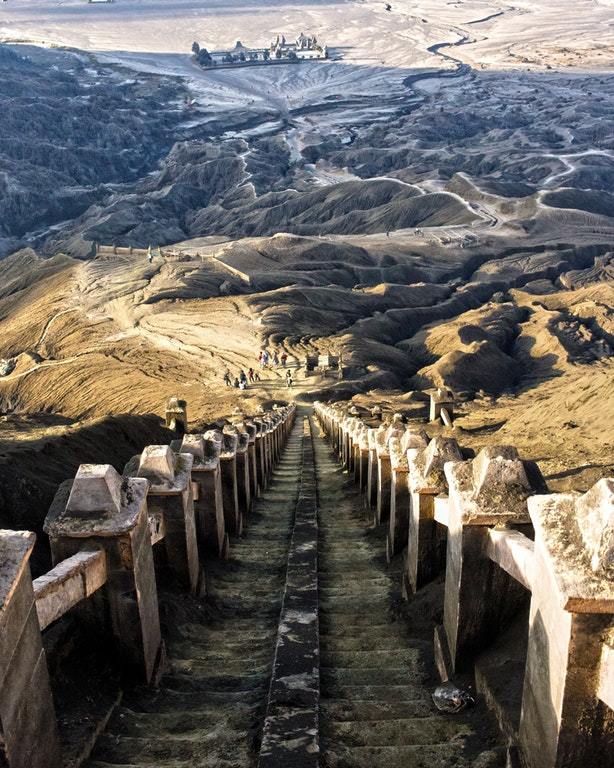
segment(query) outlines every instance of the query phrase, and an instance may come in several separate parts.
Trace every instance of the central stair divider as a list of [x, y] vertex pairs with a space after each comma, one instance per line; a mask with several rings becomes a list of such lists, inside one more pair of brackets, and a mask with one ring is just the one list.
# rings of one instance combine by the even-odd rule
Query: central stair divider
[[285, 588], [279, 623], [276, 648], [258, 765], [262, 768], [316, 768], [319, 764], [319, 701], [320, 697], [318, 591], [318, 529], [317, 516], [318, 504], [312, 424], [310, 418], [304, 417], [299, 489], [288, 559]]

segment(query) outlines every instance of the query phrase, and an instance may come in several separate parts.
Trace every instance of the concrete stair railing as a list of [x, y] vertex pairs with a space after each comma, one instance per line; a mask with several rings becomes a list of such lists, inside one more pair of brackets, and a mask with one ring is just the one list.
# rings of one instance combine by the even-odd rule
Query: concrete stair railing
[[[33, 582], [28, 562], [36, 539], [31, 532], [0, 530], [0, 765], [10, 768], [61, 768], [62, 758], [41, 632], [72, 609], [88, 608], [91, 595], [102, 595], [101, 632], [108, 631], [130, 673], [148, 684], [156, 678], [165, 653], [160, 626], [155, 563], [164, 563], [188, 592], [204, 592], [202, 561], [213, 553], [223, 558], [228, 556], [229, 534], [240, 535], [253, 499], [265, 488], [281, 454], [295, 419], [296, 407], [292, 404], [205, 434], [186, 434], [170, 446], [150, 446], [128, 462], [122, 476], [110, 465], [81, 465], [75, 478], [60, 485], [43, 526], [50, 540], [54, 568]], [[180, 434], [187, 430], [187, 405], [173, 397], [167, 411], [167, 418], [180, 426]], [[154, 561], [153, 546], [161, 554]]]
[[[486, 447], [473, 459], [467, 461], [455, 440], [438, 436], [431, 440], [421, 428], [407, 427], [393, 417], [386, 423], [358, 419], [345, 403], [314, 403], [317, 420], [332, 449], [365, 496], [365, 507], [374, 511], [375, 522], [387, 522], [386, 546], [389, 559], [405, 550], [404, 593], [408, 598], [445, 570], [443, 624], [435, 630], [435, 660], [443, 681], [459, 671], [471, 670], [476, 659], [493, 645], [513, 616], [529, 601], [528, 642], [519, 721], [510, 738], [511, 754], [517, 752], [526, 768], [581, 768], [588, 765], [614, 766], [614, 478], [602, 479], [585, 494], [550, 494], [536, 463], [521, 459], [513, 446]], [[454, 413], [451, 393], [439, 391], [431, 404], [431, 420]]]

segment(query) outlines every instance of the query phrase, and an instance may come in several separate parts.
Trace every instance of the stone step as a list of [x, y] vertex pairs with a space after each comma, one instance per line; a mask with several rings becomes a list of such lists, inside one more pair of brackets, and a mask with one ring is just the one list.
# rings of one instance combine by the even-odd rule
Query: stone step
[[393, 720], [404, 718], [426, 717], [431, 715], [433, 707], [431, 697], [426, 692], [422, 692], [421, 697], [413, 701], [384, 702], [371, 700], [321, 698], [322, 722], [332, 721], [340, 722], [376, 721]]
[[392, 620], [387, 615], [384, 620], [370, 622], [368, 616], [364, 621], [360, 621], [359, 615], [356, 622], [344, 620], [347, 619], [347, 615], [329, 614], [325, 617], [320, 615], [320, 631], [322, 635], [338, 637], [387, 637], [393, 634], [398, 635], [401, 639], [404, 635], [405, 627], [399, 622]]
[[376, 625], [393, 624], [392, 611], [384, 607], [379, 607], [369, 613], [362, 614], [356, 613], [356, 607], [346, 606], [347, 610], [341, 610], [345, 607], [340, 604], [331, 609], [321, 606], [320, 618], [321, 626], [325, 628], [328, 627], [349, 626], [368, 627], [372, 622]]
[[[132, 736], [124, 734], [118, 736], [107, 732], [98, 740], [96, 758], [104, 762], [132, 764], [132, 760], [136, 757], [141, 764], [150, 765], [154, 762], [159, 765], [176, 765], [176, 761], [198, 761], [197, 765], [201, 766], [200, 756], [207, 755], [208, 759], [213, 758], [218, 750], [218, 756], [226, 759], [241, 758], [248, 752], [251, 735], [249, 731], [238, 731], [222, 728], [217, 731], [209, 729], [205, 730], [200, 729], [178, 736], [153, 731], [147, 736]], [[212, 760], [204, 765], [216, 766], [216, 762]]]
[[205, 720], [215, 728], [219, 725], [237, 730], [242, 722], [257, 719], [260, 709], [260, 703], [249, 705], [242, 702], [229, 702], [225, 705], [216, 705], [205, 708], [175, 709], [168, 712], [140, 712], [124, 707], [119, 710], [113, 724], [113, 733], [117, 735], [125, 734], [135, 736], [151, 736], [152, 730], [158, 730], [162, 733], [174, 735], [188, 733], [202, 728], [202, 724]]
[[364, 667], [360, 668], [336, 666], [332, 668], [321, 667], [321, 685], [323, 690], [327, 691], [328, 686], [333, 687], [343, 686], [402, 685], [409, 683], [416, 677], [416, 670], [409, 667]]
[[322, 686], [322, 698], [345, 699], [352, 701], [370, 701], [400, 703], [407, 701], [413, 701], [424, 696], [424, 689], [419, 683], [411, 681], [408, 675], [405, 684], [387, 684], [383, 683], [367, 684], [355, 684], [336, 681], [329, 679], [326, 684]]
[[394, 650], [334, 651], [321, 651], [321, 663], [323, 668], [349, 668], [364, 669], [377, 668], [382, 669], [410, 667], [414, 668], [420, 659], [421, 653], [420, 649], [414, 647]]
[[447, 743], [426, 745], [358, 747], [349, 748], [340, 746], [327, 740], [323, 740], [321, 745], [322, 761], [324, 765], [333, 765], [337, 768], [452, 768], [471, 768], [505, 768], [506, 762], [505, 751], [500, 748], [477, 755], [473, 759], [462, 757], [465, 750], [460, 739]]
[[321, 733], [322, 739], [340, 745], [361, 747], [427, 745], [446, 743], [451, 739], [470, 734], [469, 726], [430, 713], [427, 716], [392, 720], [377, 720], [354, 722], [328, 722], [323, 725]]
[[[320, 636], [320, 649], [322, 654], [328, 653], [333, 654], [337, 652], [358, 651], [372, 651], [381, 652], [396, 651], [406, 646], [406, 636], [400, 632], [389, 631], [388, 626], [384, 631], [375, 633], [364, 632], [357, 636], [353, 633], [349, 635], [328, 634]], [[431, 647], [432, 643], [425, 641], [425, 645]]]

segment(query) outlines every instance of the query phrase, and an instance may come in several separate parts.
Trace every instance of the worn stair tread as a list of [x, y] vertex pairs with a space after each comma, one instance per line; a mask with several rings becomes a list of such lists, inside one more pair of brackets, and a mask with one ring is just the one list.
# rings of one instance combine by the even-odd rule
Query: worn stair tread
[[348, 746], [394, 746], [429, 745], [449, 742], [453, 738], [458, 738], [471, 733], [471, 728], [431, 713], [427, 716], [410, 718], [381, 720], [365, 720], [358, 722], [326, 722], [321, 731], [322, 738]]
[[321, 698], [321, 708], [324, 723], [328, 719], [334, 722], [350, 722], [396, 720], [402, 718], [410, 718], [432, 715], [433, 705], [430, 695], [424, 694], [415, 700], [395, 701], [386, 701], [333, 698]]
[[479, 755], [470, 756], [465, 754], [464, 745], [460, 739], [438, 744], [404, 745], [345, 748], [332, 742], [322, 739], [322, 751], [325, 756], [323, 765], [333, 765], [337, 768], [452, 768], [470, 768], [474, 765], [480, 768], [504, 768], [506, 763], [505, 753], [500, 750], [485, 751]]
[[333, 651], [321, 651], [321, 668], [328, 671], [333, 668], [362, 669], [401, 669], [414, 667], [419, 660], [421, 651], [417, 648], [406, 648], [397, 650]]

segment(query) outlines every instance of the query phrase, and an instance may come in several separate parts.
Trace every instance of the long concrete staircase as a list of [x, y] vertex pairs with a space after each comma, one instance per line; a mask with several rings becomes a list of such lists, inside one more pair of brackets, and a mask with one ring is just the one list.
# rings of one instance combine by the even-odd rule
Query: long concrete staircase
[[[361, 500], [323, 440], [316, 436], [314, 442], [319, 508], [320, 687], [320, 765], [325, 768], [409, 768], [446, 766], [492, 768], [505, 765], [505, 754], [483, 711], [452, 717], [436, 712], [430, 695], [436, 684], [433, 674], [431, 623], [417, 610], [401, 609], [399, 564], [387, 565], [381, 550], [382, 532], [369, 526]], [[289, 543], [299, 487], [304, 425], [299, 417], [269, 488], [257, 501], [242, 538], [233, 543], [230, 562], [209, 561], [207, 566], [208, 596], [205, 602], [171, 589], [162, 594], [162, 606], [169, 668], [156, 689], [138, 688], [129, 692], [99, 741], [87, 768], [151, 768], [162, 765], [172, 768], [247, 768], [257, 763], [284, 586]]]
[[210, 560], [207, 564], [208, 599], [204, 602], [173, 589], [162, 596], [163, 619], [168, 659], [168, 670], [156, 690], [141, 688], [129, 692], [97, 745], [88, 768], [167, 766], [171, 768], [247, 768], [255, 763], [265, 711], [286, 570], [287, 553], [298, 487], [302, 424], [298, 424], [291, 435], [269, 487], [254, 505], [243, 537], [233, 542], [231, 559], [227, 561]]
[[327, 446], [318, 439], [316, 450], [317, 475], [320, 501], [319, 571], [321, 651], [321, 765], [332, 768], [431, 768], [442, 766], [493, 768], [505, 765], [505, 750], [500, 744], [499, 735], [482, 709], [452, 716], [441, 714], [434, 707], [431, 694], [436, 685], [432, 655], [432, 627], [419, 602], [401, 608], [400, 583], [400, 561], [387, 566], [382, 545], [385, 533], [370, 526], [354, 484], [347, 480]]

